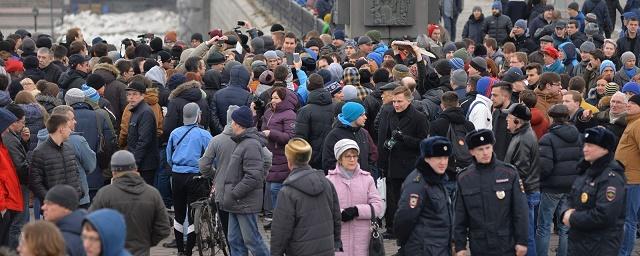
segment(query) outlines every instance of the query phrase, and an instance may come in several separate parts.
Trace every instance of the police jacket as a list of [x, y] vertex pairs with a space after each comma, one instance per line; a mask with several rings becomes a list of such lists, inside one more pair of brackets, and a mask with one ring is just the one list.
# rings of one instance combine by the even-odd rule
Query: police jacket
[[394, 217], [394, 234], [398, 237], [398, 242], [401, 247], [400, 251], [402, 255], [451, 255], [451, 244], [453, 225], [453, 205], [442, 182], [447, 179], [447, 175], [439, 175], [422, 159], [417, 159], [416, 169], [409, 174], [402, 185], [402, 191], [397, 211]]
[[592, 164], [582, 161], [577, 168], [584, 173], [577, 178], [573, 184], [572, 189], [567, 201], [562, 208], [562, 217], [568, 208], [576, 209], [570, 216], [569, 245], [568, 251], [570, 255], [617, 255], [622, 239], [623, 226], [625, 217], [625, 180], [623, 167], [614, 159], [614, 155], [610, 153], [597, 160]]
[[458, 188], [455, 209], [454, 236], [455, 252], [466, 250], [468, 236], [471, 255], [515, 255], [515, 244], [527, 246], [528, 237], [528, 207], [526, 198], [515, 167], [500, 161], [494, 156], [489, 164], [481, 164], [476, 162], [458, 175]]

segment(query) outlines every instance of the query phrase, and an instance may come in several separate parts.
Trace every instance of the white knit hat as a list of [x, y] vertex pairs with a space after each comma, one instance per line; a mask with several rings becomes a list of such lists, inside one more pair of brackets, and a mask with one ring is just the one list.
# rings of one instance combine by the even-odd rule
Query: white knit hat
[[359, 153], [360, 152], [358, 144], [354, 141], [350, 139], [342, 139], [337, 142], [336, 143], [334, 147], [334, 154], [336, 159], [339, 159], [344, 152], [349, 149], [354, 149]]

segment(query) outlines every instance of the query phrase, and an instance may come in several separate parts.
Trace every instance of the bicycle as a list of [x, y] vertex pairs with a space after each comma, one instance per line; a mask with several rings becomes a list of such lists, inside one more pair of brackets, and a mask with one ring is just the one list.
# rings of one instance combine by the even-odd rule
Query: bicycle
[[[222, 224], [218, 214], [217, 213], [217, 208], [214, 202], [214, 189], [211, 185], [211, 191], [208, 197], [204, 197], [190, 204], [190, 207], [193, 212], [196, 237], [196, 245], [200, 256], [212, 256], [221, 255], [228, 256], [229, 254]], [[203, 178], [205, 177], [197, 176], [193, 178]]]

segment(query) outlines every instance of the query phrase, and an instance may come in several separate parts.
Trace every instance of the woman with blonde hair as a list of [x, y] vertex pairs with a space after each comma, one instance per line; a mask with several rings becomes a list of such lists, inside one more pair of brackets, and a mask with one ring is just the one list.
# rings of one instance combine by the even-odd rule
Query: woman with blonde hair
[[32, 151], [37, 145], [38, 140], [37, 135], [38, 131], [45, 128], [45, 122], [48, 118], [48, 113], [44, 107], [37, 102], [35, 98], [30, 92], [23, 90], [18, 93], [15, 98], [15, 103], [19, 105], [25, 112], [26, 127], [30, 133], [30, 138], [28, 151]]
[[18, 250], [20, 256], [62, 256], [66, 255], [65, 244], [61, 233], [54, 224], [40, 219], [39, 221], [31, 222], [27, 224], [23, 227], [22, 232], [17, 250]]

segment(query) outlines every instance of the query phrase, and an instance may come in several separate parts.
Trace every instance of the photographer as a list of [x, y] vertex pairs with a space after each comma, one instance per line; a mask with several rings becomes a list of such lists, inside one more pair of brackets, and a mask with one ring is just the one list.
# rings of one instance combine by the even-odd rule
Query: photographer
[[385, 216], [385, 220], [387, 232], [383, 235], [388, 239], [394, 237], [389, 231], [393, 230], [393, 217], [397, 208], [402, 183], [409, 173], [414, 169], [414, 165], [419, 153], [419, 144], [422, 139], [426, 138], [428, 134], [429, 126], [426, 116], [417, 110], [411, 103], [413, 97], [410, 90], [404, 86], [399, 86], [392, 91], [393, 96], [392, 105], [384, 105], [379, 114], [380, 122], [378, 133], [378, 148], [379, 152], [378, 167], [387, 172], [382, 172], [386, 177], [388, 207]]

